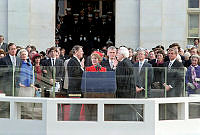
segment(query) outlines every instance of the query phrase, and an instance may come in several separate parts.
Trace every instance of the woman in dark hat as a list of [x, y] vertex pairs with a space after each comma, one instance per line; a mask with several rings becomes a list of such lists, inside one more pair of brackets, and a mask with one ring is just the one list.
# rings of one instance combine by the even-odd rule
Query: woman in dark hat
[[33, 67], [34, 65], [35, 80], [35, 85], [36, 91], [37, 89], [36, 96], [42, 96], [40, 95], [37, 95], [37, 91], [38, 93], [39, 94], [41, 91], [43, 96], [43, 90], [45, 86], [44, 84], [48, 84], [48, 82], [46, 78], [45, 80], [44, 74], [48, 73], [47, 72], [45, 69], [44, 71], [40, 63], [41, 59], [40, 53], [39, 55], [38, 53], [36, 54], [32, 57]]

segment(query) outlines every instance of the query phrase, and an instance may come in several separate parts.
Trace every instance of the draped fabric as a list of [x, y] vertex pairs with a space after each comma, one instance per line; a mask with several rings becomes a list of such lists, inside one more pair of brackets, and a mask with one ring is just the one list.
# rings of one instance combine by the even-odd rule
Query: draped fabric
[[197, 89], [199, 86], [199, 84], [195, 81], [196, 75], [195, 66], [194, 68], [191, 64], [191, 72], [192, 78], [192, 82]]
[[36, 81], [39, 82], [41, 81], [42, 71], [40, 66], [35, 66], [35, 71], [36, 73], [35, 78], [36, 76]]
[[33, 72], [33, 68], [31, 62], [30, 61], [28, 62], [22, 61], [20, 72], [20, 83], [27, 87], [30, 87], [31, 84], [34, 84]]

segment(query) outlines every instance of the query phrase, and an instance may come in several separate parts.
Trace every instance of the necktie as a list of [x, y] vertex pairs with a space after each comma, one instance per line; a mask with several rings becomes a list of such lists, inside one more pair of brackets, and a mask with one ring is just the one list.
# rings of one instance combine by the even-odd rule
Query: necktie
[[141, 70], [142, 66], [142, 62], [139, 62], [139, 73]]
[[111, 69], [113, 69], [113, 63], [112, 59], [110, 63]]
[[191, 69], [192, 81], [196, 88], [200, 87], [199, 86], [199, 84], [195, 81], [196, 75], [195, 67], [191, 66]]
[[56, 65], [55, 64], [55, 60], [53, 58], [52, 60], [52, 66]]
[[172, 62], [170, 62], [168, 66], [169, 71], [170, 70], [172, 65]]
[[12, 58], [12, 65], [15, 66], [16, 66], [16, 60], [14, 56]]

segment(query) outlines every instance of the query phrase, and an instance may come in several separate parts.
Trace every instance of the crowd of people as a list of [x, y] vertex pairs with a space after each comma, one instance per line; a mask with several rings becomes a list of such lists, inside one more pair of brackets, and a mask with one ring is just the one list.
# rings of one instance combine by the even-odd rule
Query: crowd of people
[[[194, 46], [185, 50], [182, 49], [178, 43], [172, 43], [166, 51], [163, 46], [159, 45], [149, 50], [142, 48], [138, 48], [134, 49], [123, 46], [117, 48], [114, 46], [110, 46], [97, 49], [92, 52], [91, 55], [85, 55], [84, 47], [79, 45], [75, 45], [67, 56], [65, 48], [55, 47], [47, 48], [45, 53], [44, 51], [38, 52], [36, 47], [28, 45], [25, 49], [12, 43], [8, 44], [4, 43], [4, 38], [1, 34], [0, 39], [0, 65], [2, 69], [5, 68], [14, 66], [19, 67], [19, 73], [14, 76], [18, 78], [14, 87], [25, 88], [30, 88], [29, 96], [35, 96], [35, 90], [43, 90], [43, 96], [47, 97], [51, 96], [51, 92], [47, 91], [54, 87], [68, 94], [82, 94], [81, 89], [82, 72], [103, 72], [114, 71], [116, 75], [116, 84], [117, 88], [116, 93], [116, 98], [128, 98], [147, 97], [151, 97], [151, 89], [162, 89], [167, 91], [167, 97], [178, 97], [184, 95], [184, 88], [186, 89], [188, 95], [192, 94], [199, 93], [200, 83], [200, 69], [198, 65], [199, 63], [199, 47], [198, 49], [199, 39], [194, 39]], [[12, 95], [13, 85], [12, 81], [6, 81], [8, 80], [12, 80], [13, 76], [12, 72], [8, 71], [2, 70], [0, 83], [2, 84], [0, 90], [8, 95]], [[23, 95], [20, 91], [14, 94]], [[7, 79], [4, 79], [6, 75]]]
[[[46, 52], [42, 51], [38, 52], [35, 46], [28, 45], [24, 48], [17, 46], [13, 43], [5, 44], [3, 35], [0, 35], [0, 92], [4, 93], [8, 96], [35, 97], [36, 96], [41, 97], [53, 97], [53, 92], [62, 93], [66, 97], [84, 97], [84, 93], [82, 93], [81, 86], [84, 72], [114, 72], [116, 77], [116, 90], [113, 97], [120, 98], [137, 98], [152, 97], [152, 89], [160, 89], [167, 95], [163, 95], [163, 97], [180, 97], [185, 95], [184, 89], [186, 89], [187, 95], [200, 93], [200, 85], [199, 46], [199, 40], [195, 38], [194, 45], [184, 51], [178, 43], [173, 43], [165, 50], [162, 45], [158, 45], [150, 50], [142, 48], [138, 48], [134, 49], [123, 46], [117, 48], [113, 45], [93, 50], [90, 55], [85, 55], [84, 47], [80, 45], [74, 45], [67, 56], [66, 49], [54, 46], [46, 49]], [[79, 118], [82, 105], [71, 105], [71, 110], [70, 120], [78, 120]]]

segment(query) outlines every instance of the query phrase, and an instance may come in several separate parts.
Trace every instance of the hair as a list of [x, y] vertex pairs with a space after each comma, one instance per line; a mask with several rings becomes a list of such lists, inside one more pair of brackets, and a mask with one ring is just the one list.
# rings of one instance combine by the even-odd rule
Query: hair
[[156, 48], [164, 50], [164, 46], [160, 45], [158, 45], [154, 48]]
[[16, 46], [14, 43], [9, 43], [8, 46], [8, 50], [10, 50], [10, 46], [11, 46], [15, 45]]
[[[165, 54], [164, 50], [158, 50], [157, 53], [158, 54], [162, 54], [163, 56], [164, 58], [165, 56]], [[157, 57], [157, 56], [156, 54], [156, 59]]]
[[195, 49], [198, 50], [196, 47], [192, 47], [190, 50], [190, 51]]
[[184, 57], [190, 57], [192, 55], [188, 52], [185, 52]]
[[42, 54], [44, 56], [47, 54], [43, 51], [42, 51], [38, 54]]
[[149, 53], [153, 52], [154, 54], [154, 51], [152, 50], [150, 51], [149, 52]]
[[1, 35], [0, 36], [1, 37], [4, 39], [4, 37], [5, 36]]
[[194, 41], [197, 40], [198, 40], [199, 43], [199, 39], [197, 38], [195, 38]]
[[171, 48], [172, 48], [177, 46], [179, 51], [180, 49], [180, 45], [177, 43], [174, 43], [168, 47]]
[[130, 49], [133, 53], [133, 49], [132, 48], [128, 48], [129, 51]]
[[31, 48], [32, 49], [30, 45], [28, 45], [27, 44], [26, 49], [28, 48]]
[[115, 46], [111, 46], [110, 47], [109, 46], [107, 50], [109, 51], [110, 50], [116, 50], [116, 47]]
[[31, 50], [35, 50], [36, 51], [37, 50], [35, 46], [32, 45], [31, 48]]
[[142, 52], [144, 53], [145, 56], [146, 54], [145, 50], [138, 50], [137, 53]]
[[91, 56], [91, 57], [94, 56], [98, 58], [98, 59], [100, 63], [103, 59], [100, 55], [96, 53], [92, 53]]
[[177, 50], [173, 48], [169, 48], [168, 51], [172, 51], [176, 54], [178, 54]]
[[200, 58], [199, 55], [193, 55], [192, 54], [191, 59], [196, 58], [198, 59], [198, 62]]
[[50, 53], [52, 50], [57, 52], [57, 48], [56, 47], [52, 47], [50, 48], [48, 53]]
[[129, 52], [127, 48], [125, 47], [121, 47], [119, 48], [120, 54], [121, 54], [125, 57], [128, 58], [129, 56]]
[[73, 55], [72, 50], [71, 50], [68, 55], [70, 58], [74, 56]]
[[16, 46], [17, 49], [22, 49], [22, 47], [20, 46]]
[[0, 54], [4, 54], [5, 57], [6, 53], [3, 49], [2, 49], [0, 49]]
[[133, 54], [133, 60], [135, 63], [138, 55], [138, 54], [137, 52], [134, 56]]
[[36, 54], [32, 57], [32, 62], [35, 63], [35, 59], [38, 58], [42, 59], [41, 58], [41, 57], [38, 53]]
[[80, 48], [84, 48], [83, 47], [79, 45], [75, 45], [72, 49], [72, 54], [75, 54]]
[[143, 51], [145, 51], [145, 49], [141, 47], [139, 47], [135, 49], [136, 52]]
[[22, 52], [25, 52], [28, 58], [28, 53], [26, 49], [20, 49], [20, 50], [17, 55], [19, 57], [20, 57]]

